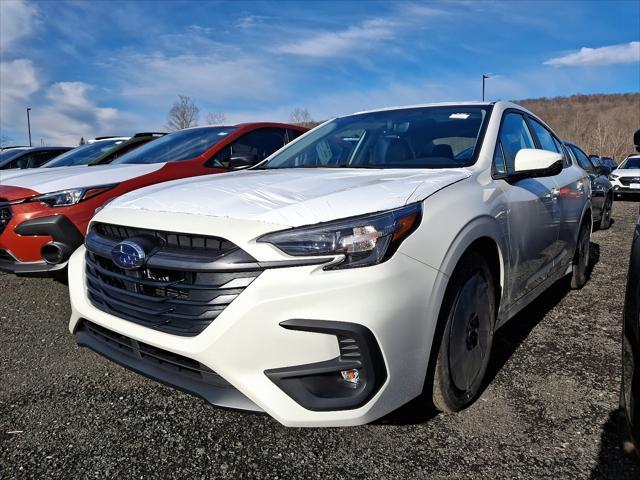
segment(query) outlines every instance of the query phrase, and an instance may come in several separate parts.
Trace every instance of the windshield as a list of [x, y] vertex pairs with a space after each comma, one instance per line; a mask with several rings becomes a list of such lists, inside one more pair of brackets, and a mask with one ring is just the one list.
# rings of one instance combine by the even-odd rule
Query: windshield
[[12, 159], [17, 157], [25, 152], [25, 149], [10, 149], [0, 153], [0, 164], [7, 162]]
[[116, 145], [127, 140], [119, 139], [114, 139], [102, 140], [78, 147], [68, 151], [43, 165], [44, 168], [71, 166], [87, 165], [92, 161]]
[[490, 110], [488, 106], [456, 106], [452, 107], [423, 107], [359, 114], [336, 119], [314, 130], [304, 138], [288, 147], [259, 167], [268, 169], [285, 168], [449, 168], [468, 166], [474, 163], [478, 138]]
[[629, 157], [624, 161], [620, 164], [619, 169], [640, 169], [640, 157]]
[[182, 130], [175, 132], [148, 143], [130, 152], [116, 160], [111, 164], [146, 164], [170, 162], [192, 159], [202, 154], [237, 129], [233, 127], [211, 127]]

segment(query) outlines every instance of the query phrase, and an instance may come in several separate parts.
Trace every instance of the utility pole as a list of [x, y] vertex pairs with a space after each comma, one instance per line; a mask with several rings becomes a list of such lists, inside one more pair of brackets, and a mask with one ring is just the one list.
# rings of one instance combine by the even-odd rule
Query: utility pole
[[485, 99], [485, 80], [490, 78], [490, 76], [485, 74], [483, 74], [482, 77], [482, 100], [484, 103]]
[[31, 134], [30, 123], [30, 113], [31, 107], [29, 107], [26, 109], [27, 115], [28, 127], [29, 145], [31, 148], [32, 144]]

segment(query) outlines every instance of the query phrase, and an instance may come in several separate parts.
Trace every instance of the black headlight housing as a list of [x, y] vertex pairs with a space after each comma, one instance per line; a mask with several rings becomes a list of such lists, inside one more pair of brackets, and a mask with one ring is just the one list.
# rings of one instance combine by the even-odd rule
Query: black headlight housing
[[422, 215], [422, 203], [415, 203], [403, 207], [382, 212], [324, 223], [270, 233], [257, 238], [258, 242], [272, 244], [285, 253], [294, 256], [319, 256], [342, 255], [343, 261], [326, 266], [325, 270], [361, 267], [379, 264], [391, 257], [403, 240], [419, 226]]

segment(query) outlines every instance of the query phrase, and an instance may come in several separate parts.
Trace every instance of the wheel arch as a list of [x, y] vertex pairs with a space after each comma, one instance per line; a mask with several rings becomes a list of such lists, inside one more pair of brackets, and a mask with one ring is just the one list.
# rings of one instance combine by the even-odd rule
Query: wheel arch
[[493, 217], [485, 216], [474, 219], [463, 228], [452, 242], [440, 266], [439, 270], [449, 277], [467, 252], [471, 249], [478, 249], [486, 255], [496, 283], [496, 290], [499, 294], [498, 301], [504, 294], [504, 288], [506, 284], [508, 265], [508, 245], [505, 237], [506, 232]]

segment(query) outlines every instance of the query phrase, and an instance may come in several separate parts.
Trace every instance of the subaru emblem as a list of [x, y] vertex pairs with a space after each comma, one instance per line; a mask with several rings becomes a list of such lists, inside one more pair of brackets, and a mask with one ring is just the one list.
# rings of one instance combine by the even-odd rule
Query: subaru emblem
[[136, 269], [140, 268], [144, 265], [146, 258], [146, 254], [143, 248], [134, 242], [126, 240], [116, 245], [111, 252], [111, 256], [114, 263], [119, 267], [126, 270]]

